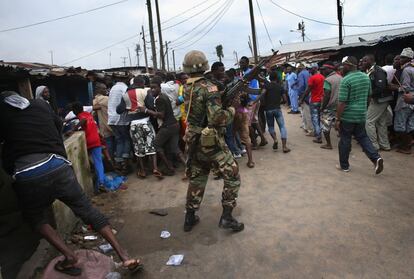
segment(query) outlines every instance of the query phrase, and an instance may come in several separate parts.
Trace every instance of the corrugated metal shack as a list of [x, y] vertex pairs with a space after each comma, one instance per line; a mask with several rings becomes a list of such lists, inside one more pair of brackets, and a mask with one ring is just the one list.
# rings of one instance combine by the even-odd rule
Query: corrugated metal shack
[[360, 58], [365, 54], [370, 53], [375, 55], [379, 64], [383, 64], [384, 58], [387, 54], [399, 54], [404, 47], [414, 47], [414, 26], [407, 27], [360, 34], [344, 36], [344, 44], [339, 46], [337, 37], [335, 38], [288, 44], [285, 44], [276, 49], [278, 53], [270, 62], [271, 66], [283, 64], [289, 62], [318, 62], [326, 60], [333, 60], [340, 61], [342, 57], [351, 55]]
[[88, 82], [86, 78], [87, 70], [77, 67], [64, 67], [39, 63], [9, 62], [0, 61], [0, 91], [9, 90], [13, 90], [18, 92], [29, 99], [34, 97], [36, 87], [40, 85], [48, 86], [51, 94], [51, 102], [60, 108], [64, 108], [69, 103], [75, 101], [87, 102], [88, 98]]

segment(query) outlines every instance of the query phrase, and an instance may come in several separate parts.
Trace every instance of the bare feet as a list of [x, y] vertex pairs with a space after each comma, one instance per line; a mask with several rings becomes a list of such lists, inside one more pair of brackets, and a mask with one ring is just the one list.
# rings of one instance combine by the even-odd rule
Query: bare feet
[[143, 265], [139, 259], [130, 259], [123, 261], [122, 267], [126, 269], [132, 273], [134, 273], [138, 271], [143, 269]]
[[247, 162], [247, 167], [252, 168], [256, 167], [255, 166], [255, 163], [250, 161], [251, 162]]

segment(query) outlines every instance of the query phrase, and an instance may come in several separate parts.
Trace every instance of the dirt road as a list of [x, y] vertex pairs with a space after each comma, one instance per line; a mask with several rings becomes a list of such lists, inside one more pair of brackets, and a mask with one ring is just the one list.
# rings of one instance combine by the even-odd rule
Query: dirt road
[[[216, 227], [222, 210], [220, 203], [222, 181], [209, 180], [203, 203], [200, 212], [201, 222], [189, 233], [183, 233], [184, 204], [187, 185], [181, 181], [180, 176], [168, 177], [160, 182], [153, 177], [141, 180], [131, 176], [128, 183], [129, 190], [102, 197], [106, 208], [112, 207], [112, 222], [119, 231], [118, 237], [129, 249], [130, 254], [141, 257], [145, 263], [145, 271], [136, 278], [408, 278], [414, 278], [414, 156], [401, 155], [394, 152], [384, 153], [385, 169], [381, 175], [375, 177], [372, 165], [357, 144], [353, 144], [350, 173], [339, 172], [335, 168], [338, 158], [337, 147], [330, 151], [320, 149], [299, 127], [300, 119], [298, 115], [285, 114], [288, 131], [288, 140], [292, 153], [272, 152], [270, 144], [254, 153], [257, 168], [249, 169], [245, 166], [246, 158], [239, 159], [242, 184], [235, 214], [247, 227], [240, 234], [231, 234]], [[171, 254], [185, 254], [183, 266], [169, 267], [165, 264]], [[147, 212], [156, 208], [165, 208], [169, 214], [165, 217], [151, 215]], [[160, 232], [165, 229], [173, 235], [168, 239], [160, 239]], [[337, 140], [335, 135], [334, 141], [335, 147]]]

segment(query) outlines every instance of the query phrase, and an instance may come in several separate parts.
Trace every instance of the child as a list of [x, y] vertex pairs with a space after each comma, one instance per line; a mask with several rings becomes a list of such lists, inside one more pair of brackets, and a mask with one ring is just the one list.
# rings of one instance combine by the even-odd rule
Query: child
[[72, 104], [72, 109], [74, 114], [76, 115], [80, 122], [75, 128], [75, 130], [80, 127], [84, 130], [85, 134], [88, 152], [91, 154], [93, 161], [97, 178], [97, 182], [95, 185], [95, 193], [102, 192], [107, 192], [107, 191], [104, 185], [105, 177], [103, 164], [102, 159], [102, 147], [97, 125], [93, 118], [92, 114], [83, 110], [83, 106], [78, 102]]

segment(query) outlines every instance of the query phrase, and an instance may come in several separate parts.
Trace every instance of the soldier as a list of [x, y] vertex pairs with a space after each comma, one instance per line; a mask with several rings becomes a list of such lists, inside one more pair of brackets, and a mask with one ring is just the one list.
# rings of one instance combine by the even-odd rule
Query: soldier
[[[238, 166], [224, 141], [225, 128], [232, 121], [234, 114], [234, 108], [223, 109], [221, 105], [221, 95], [217, 84], [203, 77], [203, 72], [208, 70], [208, 61], [202, 52], [194, 50], [186, 54], [183, 64], [184, 72], [190, 75], [187, 88], [184, 95], [188, 113], [187, 117], [188, 125], [184, 139], [188, 149], [188, 156], [186, 173], [189, 180], [186, 203], [186, 212], [184, 226], [184, 231], [188, 232], [199, 222], [199, 218], [194, 212], [199, 209], [203, 197], [210, 170], [220, 173], [224, 181], [224, 186], [222, 194], [222, 200], [223, 212], [219, 222], [219, 227], [237, 232], [244, 230], [244, 224], [237, 221], [232, 215], [236, 202], [240, 185], [240, 179]], [[212, 71], [214, 82], [220, 76], [221, 66], [216, 71]]]

